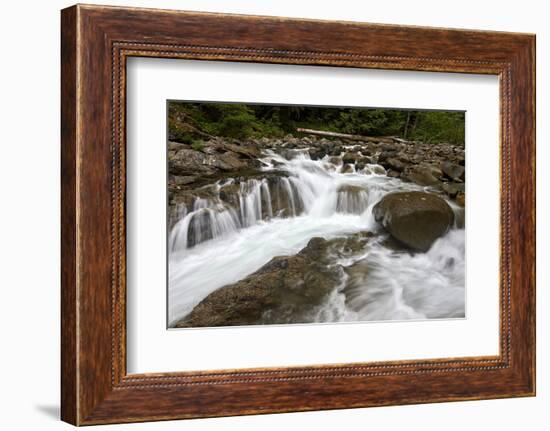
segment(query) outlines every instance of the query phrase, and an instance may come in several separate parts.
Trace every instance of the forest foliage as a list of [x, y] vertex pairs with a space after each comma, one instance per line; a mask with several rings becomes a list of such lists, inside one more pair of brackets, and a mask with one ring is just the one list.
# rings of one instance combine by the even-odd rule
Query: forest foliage
[[396, 109], [320, 107], [292, 105], [265, 105], [226, 103], [210, 103], [168, 102], [168, 127], [169, 139], [200, 147], [202, 141], [213, 136], [242, 139], [266, 137], [271, 138], [280, 138], [288, 134], [299, 136], [296, 128], [308, 128], [318, 130], [368, 136], [392, 136], [429, 143], [444, 142], [455, 144], [464, 144], [465, 134], [465, 113], [457, 111], [400, 110]]

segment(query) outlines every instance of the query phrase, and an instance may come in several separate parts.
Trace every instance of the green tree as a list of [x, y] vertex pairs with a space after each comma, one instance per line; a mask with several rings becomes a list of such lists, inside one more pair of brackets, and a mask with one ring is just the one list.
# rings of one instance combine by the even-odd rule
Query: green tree
[[216, 136], [241, 139], [252, 137], [280, 137], [290, 133], [295, 135], [297, 127], [368, 136], [396, 136], [407, 139], [428, 142], [438, 142], [463, 143], [465, 132], [465, 112], [402, 110], [396, 109], [366, 108], [313, 107], [292, 105], [263, 105], [247, 104], [170, 102], [168, 111], [169, 129], [169, 138], [181, 142], [189, 144]]

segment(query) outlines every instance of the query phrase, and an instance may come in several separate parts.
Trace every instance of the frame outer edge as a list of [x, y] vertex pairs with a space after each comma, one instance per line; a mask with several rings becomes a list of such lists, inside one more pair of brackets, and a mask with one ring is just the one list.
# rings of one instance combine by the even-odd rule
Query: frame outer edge
[[[241, 406], [224, 406], [206, 411], [200, 402], [216, 402], [216, 395], [233, 397], [246, 390], [262, 389], [269, 395], [269, 387], [248, 382], [243, 386], [238, 382], [206, 390], [209, 385], [198, 384], [192, 388], [122, 388], [117, 376], [107, 379], [106, 366], [115, 366], [113, 354], [105, 352], [107, 329], [112, 328], [103, 315], [112, 304], [112, 300], [106, 298], [103, 281], [85, 271], [93, 265], [103, 268], [108, 260], [103, 257], [91, 263], [86, 259], [93, 256], [97, 242], [103, 247], [105, 240], [95, 242], [90, 239], [89, 217], [95, 214], [95, 208], [90, 202], [90, 187], [101, 177], [92, 174], [87, 158], [105, 168], [105, 158], [97, 152], [106, 150], [103, 131], [95, 132], [88, 121], [93, 123], [92, 112], [105, 120], [108, 109], [101, 93], [102, 89], [85, 78], [96, 71], [99, 81], [107, 78], [107, 65], [91, 61], [88, 42], [94, 43], [91, 48], [106, 58], [106, 51], [117, 35], [112, 30], [120, 27], [118, 20], [127, 20], [126, 8], [114, 9], [106, 21], [96, 14], [102, 7], [77, 5], [62, 11], [62, 65], [61, 125], [62, 259], [62, 324], [61, 415], [63, 420], [74, 425], [129, 422], [196, 417], [203, 417], [360, 407], [380, 405], [420, 403], [532, 395], [534, 391], [534, 284], [525, 287], [519, 297], [527, 307], [524, 315], [527, 320], [517, 329], [515, 339], [519, 341], [518, 334], [528, 334], [520, 344], [530, 351], [515, 357], [515, 375], [501, 372], [494, 377], [508, 377], [507, 383], [515, 387], [506, 392], [493, 385], [480, 386], [486, 393], [458, 393], [448, 397], [425, 398], [413, 396], [392, 401], [333, 402], [323, 379], [308, 384], [318, 394], [310, 403], [291, 408], [280, 399], [289, 399], [286, 390], [294, 389], [292, 385], [272, 385], [281, 402], [268, 408], [241, 401]], [[523, 233], [528, 237], [534, 233], [534, 118], [522, 116], [521, 125], [529, 130], [529, 136], [524, 136], [525, 153], [517, 162], [533, 169], [521, 182], [527, 186], [521, 202], [530, 213]], [[506, 36], [508, 45], [506, 53], [518, 60], [518, 53], [530, 63], [520, 69], [528, 74], [524, 79], [534, 78], [534, 38], [520, 42], [522, 35]], [[160, 397], [160, 403], [175, 403], [176, 412], [165, 416], [147, 413], [147, 397]], [[534, 81], [519, 89], [527, 111], [534, 115]], [[534, 262], [524, 262], [519, 269], [529, 273], [528, 278], [534, 277]], [[526, 257], [534, 257], [534, 243], [531, 239], [525, 246]], [[95, 312], [102, 314], [101, 324], [96, 326]], [[419, 70], [423, 64], [421, 60], [412, 70]], [[90, 283], [97, 288], [91, 296]], [[290, 24], [301, 20], [283, 19]], [[366, 387], [362, 387], [365, 397], [369, 394]], [[486, 383], [480, 376], [479, 385]], [[337, 61], [327, 60], [330, 65]], [[149, 10], [141, 9], [140, 14]]]
[[525, 287], [525, 293], [528, 297], [529, 306], [528, 315], [526, 319], [528, 327], [529, 346], [528, 350], [528, 388], [527, 392], [529, 396], [536, 396], [536, 280], [536, 196], [536, 82], [536, 35], [526, 36], [525, 60], [523, 63], [527, 69], [524, 81], [527, 88], [526, 104], [529, 114], [525, 118], [527, 134], [527, 146], [529, 150], [529, 158], [526, 162], [526, 170], [529, 169], [528, 179], [530, 187], [529, 193], [526, 197], [527, 203], [530, 210], [529, 227], [527, 233], [527, 248], [526, 252], [530, 281], [530, 285]]
[[527, 119], [530, 132], [529, 137], [529, 145], [531, 149], [530, 168], [530, 178], [532, 182], [532, 189], [529, 197], [531, 206], [531, 218], [530, 216], [532, 241], [530, 250], [531, 266], [530, 271], [531, 281], [529, 297], [531, 301], [531, 310], [529, 322], [530, 328], [530, 342], [531, 346], [530, 353], [530, 387], [529, 396], [536, 396], [537, 387], [536, 382], [537, 378], [536, 373], [537, 368], [536, 353], [537, 347], [536, 334], [536, 246], [537, 239], [536, 234], [537, 225], [536, 222], [536, 191], [537, 187], [536, 172], [536, 154], [537, 150], [536, 145], [536, 35], [531, 35], [528, 39], [527, 55], [528, 59], [527, 63], [530, 69], [530, 76], [526, 77], [530, 90], [528, 102], [531, 109], [531, 116]]
[[78, 332], [77, 319], [78, 312], [77, 277], [77, 220], [78, 190], [77, 181], [78, 91], [78, 5], [61, 10], [61, 172], [61, 333], [61, 405], [60, 412], [61, 420], [74, 425], [79, 424], [78, 355]]
[[533, 203], [532, 218], [534, 229], [533, 235], [534, 237], [533, 251], [534, 255], [532, 274], [534, 283], [532, 297], [533, 304], [532, 329], [533, 354], [532, 361], [532, 368], [531, 375], [533, 380], [532, 391], [532, 395], [536, 397], [537, 387], [537, 378], [536, 345], [536, 283], [536, 269], [537, 265], [536, 254], [536, 243], [537, 239], [536, 234], [536, 183], [536, 158], [537, 148], [536, 144], [537, 140], [536, 127], [536, 60], [536, 34], [531, 37], [530, 50], [530, 54], [532, 61], [532, 73], [533, 93], [531, 98], [533, 121], [532, 136], [531, 140], [533, 148], [532, 162], [532, 173], [534, 184], [533, 190], [531, 198]]
[[535, 113], [536, 91], [536, 56], [535, 49], [536, 39], [534, 35], [525, 35], [522, 45], [517, 48], [511, 63], [512, 85], [511, 134], [513, 140], [510, 159], [512, 176], [510, 180], [512, 189], [511, 204], [511, 223], [513, 227], [513, 234], [511, 250], [511, 276], [513, 292], [512, 310], [513, 320], [512, 337], [514, 345], [511, 354], [511, 360], [515, 374], [516, 383], [522, 396], [536, 396], [536, 181], [536, 118]]

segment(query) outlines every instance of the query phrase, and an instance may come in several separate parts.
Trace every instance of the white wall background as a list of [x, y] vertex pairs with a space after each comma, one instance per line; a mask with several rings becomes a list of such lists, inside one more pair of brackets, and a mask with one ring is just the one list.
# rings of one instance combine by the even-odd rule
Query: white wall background
[[[72, 3], [60, 0], [4, 2], [0, 16], [2, 55], [0, 87], [1, 114], [0, 133], [0, 187], [2, 207], [0, 214], [0, 314], [2, 333], [2, 353], [0, 357], [0, 398], [1, 404], [0, 427], [9, 430], [27, 429], [62, 430], [71, 427], [58, 421], [59, 399], [59, 122], [59, 10]], [[325, 430], [348, 428], [431, 430], [461, 430], [484, 427], [505, 431], [526, 428], [534, 430], [547, 429], [550, 419], [550, 341], [550, 296], [544, 291], [550, 276], [544, 265], [550, 257], [550, 229], [542, 221], [550, 217], [550, 196], [544, 189], [550, 182], [550, 171], [544, 168], [550, 161], [550, 151], [544, 143], [549, 140], [550, 126], [543, 120], [550, 117], [550, 30], [545, 2], [536, 0], [496, 1], [463, 0], [455, 2], [394, 0], [385, 2], [268, 0], [149, 0], [105, 1], [100, 3], [136, 6], [358, 21], [528, 32], [537, 33], [537, 51], [538, 229], [538, 397], [532, 398], [272, 415], [98, 427], [94, 429], [177, 430], [249, 430], [310, 429]]]

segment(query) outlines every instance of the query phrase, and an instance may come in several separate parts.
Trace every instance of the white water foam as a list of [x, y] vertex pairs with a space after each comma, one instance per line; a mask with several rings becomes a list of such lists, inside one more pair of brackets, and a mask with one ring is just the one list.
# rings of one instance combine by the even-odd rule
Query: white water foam
[[[383, 233], [373, 217], [372, 208], [385, 194], [397, 191], [422, 190], [420, 186], [385, 176], [383, 168], [377, 165], [367, 165], [357, 172], [343, 173], [341, 159], [326, 157], [321, 160], [311, 160], [306, 152], [298, 152], [289, 160], [268, 150], [262, 160], [266, 172], [283, 171], [289, 175], [280, 177], [280, 185], [287, 195], [289, 213], [284, 217], [277, 215], [273, 209], [269, 183], [264, 179], [252, 179], [240, 184], [239, 205], [234, 207], [216, 198], [208, 199], [197, 198], [190, 211], [184, 211], [169, 235], [169, 325], [186, 316], [203, 299], [218, 288], [235, 282], [256, 271], [276, 256], [292, 255], [300, 251], [312, 237], [333, 238], [364, 231]], [[412, 254], [392, 251], [381, 240], [372, 241], [362, 253], [350, 259], [334, 262], [348, 267], [362, 260], [368, 267], [368, 275], [363, 280], [347, 276], [311, 318], [315, 322], [366, 320], [396, 320], [447, 317], [464, 317], [464, 229], [454, 229], [437, 241], [427, 253]], [[200, 237], [206, 228], [208, 232], [208, 238]], [[189, 241], [190, 231], [195, 237]], [[360, 188], [359, 193], [349, 188]]]

